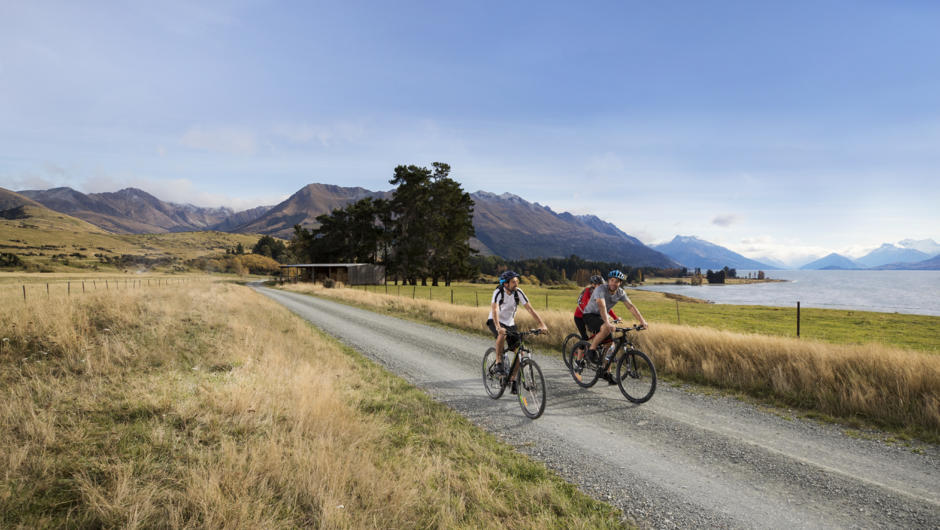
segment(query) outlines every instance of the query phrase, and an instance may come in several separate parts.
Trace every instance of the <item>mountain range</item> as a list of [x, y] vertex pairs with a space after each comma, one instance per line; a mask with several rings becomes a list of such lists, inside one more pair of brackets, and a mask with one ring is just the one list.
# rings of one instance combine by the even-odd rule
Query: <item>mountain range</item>
[[[755, 260], [693, 236], [677, 236], [668, 243], [649, 246], [596, 216], [554, 212], [550, 207], [528, 201], [516, 195], [478, 191], [470, 195], [475, 203], [474, 224], [476, 235], [470, 245], [484, 255], [498, 255], [508, 259], [577, 255], [586, 259], [622, 262], [637, 266], [719, 269], [725, 266], [740, 269], [782, 269], [787, 265], [769, 259]], [[78, 218], [111, 233], [133, 234], [200, 231], [210, 230], [233, 233], [260, 233], [290, 239], [294, 225], [317, 227], [316, 217], [363, 198], [390, 198], [391, 192], [316, 183], [305, 186], [279, 204], [238, 211], [223, 207], [213, 208], [166, 202], [140, 189], [128, 188], [114, 192], [85, 194], [67, 187], [7, 192], [31, 203]], [[802, 269], [839, 268], [931, 268], [929, 259], [940, 252], [940, 245], [930, 239], [916, 240], [906, 239], [896, 245], [887, 243], [856, 260], [833, 254], [804, 265]], [[14, 215], [4, 203], [0, 201], [0, 210], [7, 215]]]
[[[129, 188], [117, 192], [84, 194], [69, 188], [24, 191], [20, 194], [53, 210], [63, 212], [115, 233], [152, 233], [215, 230], [240, 233], [260, 233], [286, 238], [291, 237], [294, 225], [317, 227], [316, 217], [365, 197], [388, 198], [392, 192], [314, 183], [303, 187], [284, 201], [272, 207], [262, 207], [240, 212], [225, 208], [208, 208], [165, 202], [142, 190]], [[585, 259], [623, 262], [633, 266], [678, 267], [679, 263], [595, 216], [576, 216], [566, 212], [556, 213], [552, 209], [511, 194], [498, 195], [481, 191], [471, 194], [475, 202], [474, 225], [477, 237], [470, 244], [483, 254], [494, 254], [510, 259], [537, 257], [557, 257], [575, 254]]]
[[46, 190], [24, 190], [17, 193], [39, 203], [52, 210], [68, 214], [115, 233], [158, 233], [211, 230], [232, 231], [221, 226], [232, 226], [234, 220], [239, 225], [249, 222], [269, 208], [263, 207], [237, 213], [228, 207], [211, 208], [165, 202], [146, 192], [135, 188], [128, 188], [115, 192], [85, 194], [67, 187], [60, 187]]
[[693, 236], [685, 236], [677, 235], [673, 240], [667, 243], [656, 245], [651, 247], [675, 259], [687, 267], [691, 268], [712, 269], [720, 269], [726, 266], [732, 268], [750, 270], [765, 270], [778, 269], [779, 267], [753, 260], [724, 247], [705, 241]]

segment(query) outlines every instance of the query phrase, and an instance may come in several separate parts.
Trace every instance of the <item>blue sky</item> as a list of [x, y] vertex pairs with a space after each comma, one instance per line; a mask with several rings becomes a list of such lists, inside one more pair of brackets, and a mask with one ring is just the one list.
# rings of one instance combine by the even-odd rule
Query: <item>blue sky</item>
[[0, 186], [21, 189], [66, 185], [89, 193], [136, 186], [175, 202], [242, 207], [274, 203], [313, 181], [386, 190], [393, 166], [448, 161], [466, 189], [514, 193], [558, 210], [597, 214], [648, 243], [670, 240], [675, 234], [696, 235], [754, 257], [771, 256], [795, 262], [833, 251], [852, 253], [905, 238], [940, 238], [940, 31], [940, 4], [929, 2], [739, 2], [477, 2], [446, 6], [439, 2], [178, 2], [141, 3], [0, 2]]

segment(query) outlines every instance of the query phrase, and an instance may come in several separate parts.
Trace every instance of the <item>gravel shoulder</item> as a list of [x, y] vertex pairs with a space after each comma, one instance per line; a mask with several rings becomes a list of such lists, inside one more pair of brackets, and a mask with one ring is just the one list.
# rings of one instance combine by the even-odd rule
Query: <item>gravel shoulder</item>
[[764, 528], [940, 528], [940, 448], [930, 445], [915, 453], [910, 448], [846, 435], [838, 426], [787, 418], [760, 410], [757, 406], [724, 396], [708, 396], [663, 382], [650, 402], [636, 407], [625, 400], [615, 386], [581, 389], [574, 384], [555, 351], [534, 351], [546, 379], [548, 397], [545, 414], [535, 422], [525, 418], [508, 392], [501, 400], [490, 400], [482, 387], [480, 363], [484, 350], [493, 344], [484, 338], [392, 317], [305, 295], [252, 286], [311, 323], [423, 389], [437, 399], [553, 469], [586, 492], [617, 507], [641, 526], [657, 528], [693, 527]]

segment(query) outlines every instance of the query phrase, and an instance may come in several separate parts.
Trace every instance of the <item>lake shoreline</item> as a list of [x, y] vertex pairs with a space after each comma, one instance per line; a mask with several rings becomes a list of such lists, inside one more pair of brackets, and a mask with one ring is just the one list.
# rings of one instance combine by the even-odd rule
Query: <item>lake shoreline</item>
[[[655, 283], [636, 286], [638, 290], [675, 294], [719, 304], [742, 305], [758, 305], [772, 307], [795, 307], [798, 302], [803, 307], [860, 311], [940, 316], [940, 271], [811, 271], [792, 270], [788, 271], [776, 271], [775, 278], [754, 283], [704, 284], [700, 286], [671, 283]], [[705, 290], [711, 287], [722, 288]]]

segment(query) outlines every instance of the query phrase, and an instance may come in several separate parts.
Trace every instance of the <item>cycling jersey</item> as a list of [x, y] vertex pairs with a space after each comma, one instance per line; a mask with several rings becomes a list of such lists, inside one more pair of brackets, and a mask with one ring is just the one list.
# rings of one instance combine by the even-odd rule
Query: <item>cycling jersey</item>
[[[491, 299], [491, 303], [497, 303], [498, 307], [498, 321], [507, 326], [514, 326], [514, 316], [519, 305], [525, 305], [529, 303], [528, 299], [522, 290], [518, 287], [512, 292], [505, 292], [503, 287], [501, 286], [496, 288]], [[489, 320], [497, 320], [491, 310], [489, 316]]]
[[597, 301], [601, 298], [605, 298], [605, 306], [609, 311], [620, 300], [626, 305], [631, 303], [629, 299], [621, 287], [612, 293], [606, 286], [599, 286], [592, 294], [588, 303], [582, 311], [586, 314], [599, 314], [599, 307]]
[[[594, 287], [586, 287], [582, 292], [576, 309], [574, 315], [576, 318], [583, 317], [585, 307], [592, 297]], [[608, 309], [608, 315], [615, 320], [619, 319], [611, 309]]]

